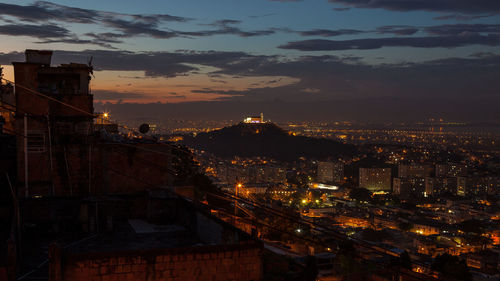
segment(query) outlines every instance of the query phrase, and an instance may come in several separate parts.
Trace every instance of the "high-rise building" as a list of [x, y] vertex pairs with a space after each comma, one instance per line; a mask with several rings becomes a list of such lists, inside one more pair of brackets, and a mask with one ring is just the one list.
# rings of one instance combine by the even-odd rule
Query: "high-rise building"
[[339, 162], [318, 162], [317, 173], [317, 180], [318, 182], [327, 183], [329, 182], [340, 183], [343, 181], [344, 175], [344, 164]]
[[431, 176], [433, 168], [429, 165], [404, 164], [399, 164], [398, 169], [398, 177], [401, 178], [409, 178], [414, 177], [419, 178], [423, 178]]
[[359, 187], [368, 189], [372, 191], [391, 191], [391, 168], [359, 168]]
[[393, 178], [393, 190], [394, 194], [397, 194], [401, 198], [407, 199], [413, 197], [426, 197], [426, 179], [424, 178], [411, 177], [409, 178]]
[[424, 183], [425, 181], [425, 191], [424, 196], [427, 197], [434, 195], [435, 187], [434, 189], [435, 182], [435, 178], [431, 177], [426, 177]]
[[[464, 184], [462, 189], [459, 193], [458, 189], [459, 181], [457, 177], [437, 177], [433, 178], [429, 177], [425, 179], [425, 188], [426, 196], [437, 196], [443, 194], [454, 194], [465, 195], [465, 184]], [[461, 181], [462, 184], [465, 181]]]
[[457, 177], [457, 187], [456, 194], [460, 196], [464, 196], [467, 195], [468, 191], [468, 179], [465, 177]]
[[445, 164], [437, 164], [436, 166], [435, 173], [436, 177], [462, 177], [467, 176], [467, 166], [463, 164], [452, 163], [449, 163]]

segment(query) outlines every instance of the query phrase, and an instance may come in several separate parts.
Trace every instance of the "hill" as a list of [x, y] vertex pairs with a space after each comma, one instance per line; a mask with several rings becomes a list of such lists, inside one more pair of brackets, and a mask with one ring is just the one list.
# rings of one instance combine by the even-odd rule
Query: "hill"
[[329, 157], [348, 156], [353, 154], [356, 150], [354, 146], [340, 143], [333, 140], [325, 139], [313, 138], [302, 136], [295, 136], [284, 130], [272, 123], [252, 124], [242, 123], [207, 133], [201, 133], [195, 136], [185, 137], [182, 143], [193, 148], [207, 151], [224, 158], [230, 158], [235, 156], [246, 157], [264, 156], [284, 161], [292, 161], [302, 157], [320, 159], [324, 159]]

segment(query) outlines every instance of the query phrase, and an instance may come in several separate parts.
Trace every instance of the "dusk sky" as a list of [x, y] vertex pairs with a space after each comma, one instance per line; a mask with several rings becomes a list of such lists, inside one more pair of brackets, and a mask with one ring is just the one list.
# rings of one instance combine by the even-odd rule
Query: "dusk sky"
[[415, 120], [439, 116], [451, 119], [497, 122], [500, 118], [498, 107], [500, 102], [500, 0], [230, 0], [206, 0], [36, 1], [0, 1], [0, 63], [4, 68], [5, 78], [13, 79], [11, 61], [24, 61], [24, 49], [54, 49], [53, 63], [77, 62], [86, 63], [92, 57], [95, 70], [91, 86], [97, 106], [134, 108], [138, 111], [151, 112], [147, 105], [152, 103], [159, 112], [158, 101], [171, 111], [175, 102], [178, 111], [199, 112], [230, 118], [236, 117], [236, 111], [270, 111], [313, 119]]

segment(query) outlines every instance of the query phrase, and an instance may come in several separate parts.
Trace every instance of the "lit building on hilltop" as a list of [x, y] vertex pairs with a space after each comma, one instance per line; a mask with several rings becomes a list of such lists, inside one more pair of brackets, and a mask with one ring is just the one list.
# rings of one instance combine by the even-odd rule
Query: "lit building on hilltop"
[[253, 116], [245, 118], [243, 122], [246, 123], [265, 123], [263, 113], [261, 113], [260, 116]]

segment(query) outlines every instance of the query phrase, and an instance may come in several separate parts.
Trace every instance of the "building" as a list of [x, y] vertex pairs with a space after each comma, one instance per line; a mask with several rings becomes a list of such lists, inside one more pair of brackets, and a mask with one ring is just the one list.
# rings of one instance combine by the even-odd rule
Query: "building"
[[399, 195], [400, 198], [404, 199], [408, 199], [414, 197], [418, 198], [426, 196], [425, 182], [425, 178], [411, 177], [413, 178], [393, 178], [393, 190], [394, 194]]
[[435, 170], [435, 176], [438, 177], [462, 177], [467, 176], [467, 166], [463, 164], [451, 163], [448, 163], [444, 164], [437, 164]]
[[371, 191], [391, 191], [391, 168], [359, 168], [359, 187], [367, 189]]
[[264, 118], [263, 112], [262, 114], [261, 112], [260, 116], [253, 116], [245, 118], [243, 122], [246, 123], [265, 123]]
[[344, 178], [344, 164], [339, 162], [318, 162], [317, 171], [317, 181], [323, 183], [328, 183], [332, 182], [335, 183], [339, 183], [343, 182]]
[[411, 232], [413, 232], [417, 234], [425, 236], [434, 235], [440, 234], [440, 233], [444, 228], [443, 224], [430, 220], [426, 220], [422, 219], [420, 220], [416, 220], [412, 221], [413, 225]]
[[[105, 198], [92, 198], [77, 200], [70, 198], [28, 200], [24, 206], [23, 221], [30, 223], [32, 228], [38, 229], [50, 221], [57, 233], [50, 234], [56, 236], [69, 231], [64, 226], [71, 225], [75, 229], [81, 229], [81, 236], [87, 238], [68, 243], [63, 242], [50, 244], [48, 248], [48, 270], [40, 270], [34, 274], [44, 280], [56, 281], [77, 280], [239, 280], [252, 281], [263, 280], [263, 243], [255, 239], [250, 235], [217, 218], [206, 211], [179, 197], [166, 189], [153, 189], [142, 195], [121, 197], [112, 195]], [[47, 259], [46, 247], [40, 254], [41, 258]], [[25, 245], [34, 247], [29, 241], [25, 241]]]
[[466, 196], [468, 192], [468, 179], [465, 177], [457, 177], [457, 188], [456, 195], [462, 196]]
[[[0, 135], [5, 129], [5, 133], [10, 132], [11, 134], [14, 130], [14, 123], [15, 103], [15, 99], [14, 90], [13, 86], [9, 83], [4, 83], [4, 81], [0, 79]], [[0, 66], [0, 78], [3, 78], [3, 70]]]
[[99, 132], [99, 134], [103, 130], [108, 133], [117, 133], [119, 132], [118, 128], [118, 124], [112, 122], [111, 120], [108, 112], [103, 112], [105, 113], [97, 113], [94, 122], [94, 128], [95, 132]]
[[[119, 136], [111, 137], [107, 134], [96, 133], [94, 127], [93, 95], [91, 94], [89, 84], [93, 68], [85, 64], [70, 63], [57, 66], [51, 66], [52, 51], [26, 50], [26, 62], [13, 62], [15, 81], [15, 134], [17, 138], [17, 176], [19, 184], [18, 193], [22, 197], [43, 196], [68, 196], [91, 195], [111, 193], [133, 193], [153, 187], [167, 186], [172, 180], [170, 146], [158, 143], [131, 141], [125, 138], [115, 141]], [[141, 175], [143, 181], [131, 180], [131, 175]]]
[[266, 183], [277, 184], [282, 184], [286, 183], [286, 169], [278, 165], [268, 164], [262, 165], [258, 164], [248, 165], [247, 166], [228, 163], [219, 163], [216, 167], [218, 181], [222, 183], [231, 184], [242, 183], [249, 184], [247, 183], [256, 184]]
[[398, 177], [401, 178], [410, 178], [412, 177], [423, 178], [431, 176], [433, 170], [432, 166], [428, 165], [406, 164], [399, 164], [398, 169]]
[[[449, 177], [429, 177], [425, 179], [425, 196], [438, 196], [443, 194], [447, 194], [460, 195], [464, 194], [467, 182], [466, 178]], [[460, 178], [460, 187], [461, 191], [458, 193], [459, 179]]]

